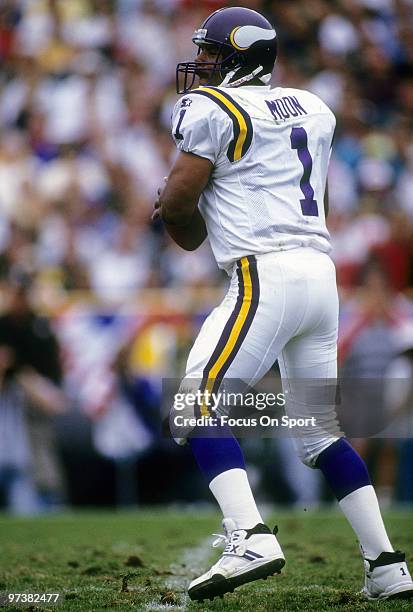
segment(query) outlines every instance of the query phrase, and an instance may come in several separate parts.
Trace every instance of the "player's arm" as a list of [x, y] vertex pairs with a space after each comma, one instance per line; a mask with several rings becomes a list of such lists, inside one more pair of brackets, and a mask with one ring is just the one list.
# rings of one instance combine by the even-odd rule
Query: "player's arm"
[[324, 198], [324, 205], [325, 219], [327, 219], [329, 211], [329, 198], [328, 183], [326, 183], [325, 193]]
[[191, 153], [181, 151], [171, 171], [164, 188], [160, 193], [156, 208], [159, 208], [159, 213], [169, 234], [176, 243], [184, 249], [190, 251], [197, 249], [207, 237], [207, 232], [204, 220], [198, 208], [199, 198], [209, 179], [214, 165], [207, 159]]
[[227, 139], [232, 130], [232, 122], [219, 106], [207, 98], [197, 95], [188, 94], [177, 102], [173, 111], [172, 124], [172, 136], [179, 151], [178, 157], [173, 167], [163, 190], [158, 191], [159, 198], [155, 205], [155, 212], [153, 217], [160, 216], [164, 222], [168, 233], [178, 245], [187, 250], [195, 250], [206, 238], [207, 230], [202, 216], [198, 208], [198, 201], [210, 178], [221, 151], [225, 148]]

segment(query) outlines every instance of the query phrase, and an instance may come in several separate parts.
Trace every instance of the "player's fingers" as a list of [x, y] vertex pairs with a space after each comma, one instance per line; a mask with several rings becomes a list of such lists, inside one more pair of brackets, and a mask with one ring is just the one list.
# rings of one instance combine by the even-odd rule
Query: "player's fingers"
[[159, 218], [160, 218], [160, 207], [161, 207], [159, 199], [157, 199], [154, 203], [154, 209], [151, 217], [152, 221], [154, 221]]
[[161, 210], [157, 209], [152, 213], [151, 220], [154, 221], [160, 218], [160, 211]]
[[[159, 187], [157, 191], [157, 195], [160, 196], [162, 191], [164, 187]], [[163, 178], [165, 184], [166, 184], [168, 180], [168, 177], [166, 176], [164, 177]]]

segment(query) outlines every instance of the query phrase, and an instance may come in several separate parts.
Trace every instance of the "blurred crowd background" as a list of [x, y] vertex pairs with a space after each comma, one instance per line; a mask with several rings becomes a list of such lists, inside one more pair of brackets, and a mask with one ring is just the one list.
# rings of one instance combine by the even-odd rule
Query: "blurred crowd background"
[[[176, 154], [170, 134], [170, 117], [175, 101], [175, 63], [195, 56], [191, 35], [209, 13], [222, 6], [241, 5], [261, 11], [275, 26], [279, 39], [279, 55], [271, 83], [308, 89], [321, 97], [337, 115], [337, 126], [329, 177], [330, 213], [328, 222], [341, 295], [339, 362], [345, 376], [366, 378], [411, 377], [413, 333], [413, 0], [256, 0], [235, 2], [192, 0], [0, 0], [0, 502], [14, 512], [29, 513], [73, 505], [191, 502], [208, 497], [188, 450], [177, 448], [160, 434], [159, 406], [162, 377], [181, 377], [190, 344], [205, 317], [224, 293], [227, 280], [214, 263], [207, 243], [194, 253], [184, 253], [169, 240], [160, 223], [151, 223], [150, 216], [155, 195]], [[263, 499], [280, 503], [315, 504], [328, 497], [315, 474], [295, 461], [289, 441], [249, 441], [245, 445], [252, 464], [251, 476]], [[355, 442], [368, 462], [383, 501], [413, 504], [413, 449], [411, 420], [406, 416], [406, 435], [394, 440], [359, 440]], [[413, 394], [406, 388], [392, 410], [405, 410]], [[388, 410], [379, 393], [371, 400], [379, 418]]]

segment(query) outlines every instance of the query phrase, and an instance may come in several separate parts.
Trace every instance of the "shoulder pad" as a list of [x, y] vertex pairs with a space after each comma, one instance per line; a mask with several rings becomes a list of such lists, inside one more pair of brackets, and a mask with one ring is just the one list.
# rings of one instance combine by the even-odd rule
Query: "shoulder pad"
[[249, 149], [252, 141], [253, 133], [253, 126], [249, 114], [227, 93], [216, 87], [204, 86], [190, 92], [191, 94], [203, 96], [214, 102], [231, 120], [233, 127], [233, 138], [229, 146], [227, 154], [229, 161], [237, 161], [243, 157]]

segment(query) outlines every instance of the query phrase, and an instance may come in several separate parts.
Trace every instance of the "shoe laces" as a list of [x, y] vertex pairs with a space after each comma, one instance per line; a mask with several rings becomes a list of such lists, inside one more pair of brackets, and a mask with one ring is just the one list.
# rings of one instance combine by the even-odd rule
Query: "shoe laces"
[[229, 536], [221, 534], [211, 534], [217, 537], [216, 538], [211, 546], [216, 547], [225, 544], [223, 555], [230, 554], [242, 555], [245, 551], [245, 545], [242, 541], [240, 544], [236, 544], [239, 540], [239, 534], [232, 534]]
[[225, 534], [221, 534], [213, 533], [212, 535], [217, 538], [213, 541], [212, 547], [217, 547], [224, 544], [224, 553], [229, 551], [231, 548], [231, 544], [239, 539], [240, 535], [237, 531], [235, 522], [231, 519], [224, 519], [222, 524], [225, 532]]
[[227, 535], [223, 534], [212, 533], [214, 534], [211, 534], [217, 538], [214, 540], [212, 545], [214, 548], [219, 546], [225, 544], [225, 549], [227, 548], [230, 543], [230, 539]]

